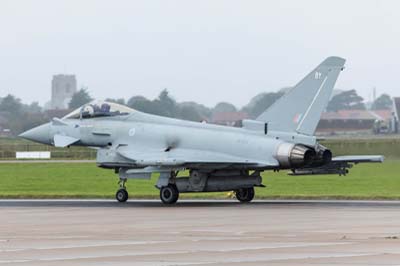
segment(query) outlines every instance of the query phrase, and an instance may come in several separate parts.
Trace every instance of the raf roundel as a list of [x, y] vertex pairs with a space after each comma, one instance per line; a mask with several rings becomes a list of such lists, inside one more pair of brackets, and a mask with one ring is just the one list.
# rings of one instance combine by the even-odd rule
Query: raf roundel
[[131, 128], [128, 133], [130, 137], [133, 137], [134, 136], [136, 132], [135, 128]]

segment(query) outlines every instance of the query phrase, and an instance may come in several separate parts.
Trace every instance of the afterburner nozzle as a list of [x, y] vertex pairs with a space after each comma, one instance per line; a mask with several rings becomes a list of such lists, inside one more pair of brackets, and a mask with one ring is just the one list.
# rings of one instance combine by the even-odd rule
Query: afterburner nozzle
[[275, 157], [283, 168], [294, 168], [303, 167], [312, 164], [316, 157], [316, 153], [314, 149], [300, 144], [286, 143], [281, 143], [278, 147]]

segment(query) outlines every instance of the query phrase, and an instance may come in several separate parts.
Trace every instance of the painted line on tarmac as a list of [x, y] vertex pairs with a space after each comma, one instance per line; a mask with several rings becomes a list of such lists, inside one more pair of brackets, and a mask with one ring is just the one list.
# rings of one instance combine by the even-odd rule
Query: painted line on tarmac
[[[299, 199], [301, 200], [266, 199], [268, 200], [254, 200], [250, 203], [243, 203], [240, 205], [248, 205], [264, 203], [299, 204], [338, 204], [349, 205], [353, 204], [362, 205], [400, 205], [400, 200], [305, 200]], [[72, 202], [80, 202], [107, 203], [111, 203], [118, 202], [114, 199], [49, 199], [13, 199], [0, 199], [0, 203], [15, 202], [27, 203], [31, 202], [34, 203], [36, 202], [41, 203]], [[178, 203], [239, 203], [237, 200], [233, 199], [181, 199]], [[136, 202], [141, 203], [157, 203], [161, 201], [158, 199], [131, 199], [127, 202], [134, 203]]]

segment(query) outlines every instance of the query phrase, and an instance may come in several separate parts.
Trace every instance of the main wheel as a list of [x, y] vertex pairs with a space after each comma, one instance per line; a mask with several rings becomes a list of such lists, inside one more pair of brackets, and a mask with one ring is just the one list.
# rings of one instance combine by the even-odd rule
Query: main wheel
[[161, 201], [165, 204], [172, 204], [176, 203], [179, 197], [179, 192], [176, 186], [177, 185], [170, 184], [166, 186], [165, 186], [160, 189], [160, 197]]
[[126, 202], [128, 199], [128, 193], [126, 189], [119, 189], [116, 193], [116, 199], [120, 202]]
[[248, 202], [252, 201], [255, 195], [255, 192], [253, 187], [251, 188], [245, 188], [239, 189], [235, 191], [236, 198], [241, 202]]

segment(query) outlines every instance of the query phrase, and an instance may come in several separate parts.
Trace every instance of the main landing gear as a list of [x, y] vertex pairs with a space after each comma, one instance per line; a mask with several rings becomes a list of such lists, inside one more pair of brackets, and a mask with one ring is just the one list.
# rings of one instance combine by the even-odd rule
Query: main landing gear
[[175, 183], [176, 177], [178, 172], [172, 171], [171, 172], [167, 172], [161, 173], [158, 181], [156, 186], [160, 191], [160, 197], [161, 201], [165, 204], [175, 204], [177, 201], [179, 197], [179, 191]]
[[[178, 171], [165, 171], [160, 173], [156, 186], [159, 190], [160, 200], [165, 204], [174, 204], [178, 201], [180, 193], [189, 192], [212, 192], [233, 191], [238, 201], [245, 203], [252, 201], [254, 199], [255, 193], [254, 186], [262, 186], [259, 171], [251, 175], [246, 174], [229, 176], [230, 172], [226, 172], [218, 173], [213, 176], [203, 172], [191, 171], [189, 177], [185, 177], [177, 178]], [[131, 174], [126, 171], [120, 171], [119, 187], [115, 197], [120, 202], [126, 202], [128, 199], [128, 193], [125, 185], [128, 178], [138, 178], [133, 171]], [[150, 179], [150, 174], [148, 176]]]
[[161, 187], [160, 192], [160, 197], [161, 201], [165, 204], [172, 204], [176, 203], [179, 197], [179, 192], [175, 184], [169, 184], [166, 186]]
[[235, 191], [235, 195], [237, 199], [237, 200], [244, 203], [252, 201], [255, 195], [255, 192], [253, 187], [249, 188], [242, 188]]
[[120, 179], [119, 184], [120, 188], [119, 189], [116, 193], [116, 199], [120, 202], [125, 202], [127, 201], [129, 196], [127, 191], [126, 188], [125, 184], [127, 180], [128, 179]]

